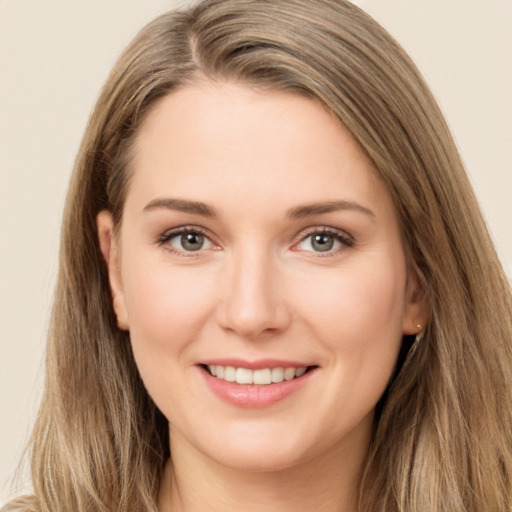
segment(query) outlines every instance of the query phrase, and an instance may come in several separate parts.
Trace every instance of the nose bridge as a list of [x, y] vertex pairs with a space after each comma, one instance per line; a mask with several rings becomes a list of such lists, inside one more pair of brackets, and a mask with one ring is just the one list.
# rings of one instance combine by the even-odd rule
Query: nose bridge
[[279, 285], [279, 271], [277, 263], [268, 248], [257, 247], [253, 244], [247, 243], [235, 249], [226, 261], [226, 270], [223, 274], [222, 295], [219, 314], [219, 319], [222, 326], [245, 337], [253, 337], [265, 332], [282, 330], [286, 325], [288, 320], [288, 313], [285, 298]]

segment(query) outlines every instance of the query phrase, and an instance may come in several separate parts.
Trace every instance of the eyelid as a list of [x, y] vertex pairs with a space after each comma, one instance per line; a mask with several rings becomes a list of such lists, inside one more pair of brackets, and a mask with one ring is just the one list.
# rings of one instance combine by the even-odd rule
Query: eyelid
[[[206, 229], [196, 225], [184, 225], [169, 229], [157, 237], [157, 244], [161, 246], [165, 246], [165, 249], [171, 252], [188, 257], [192, 257], [197, 256], [207, 250], [215, 250], [219, 248], [219, 244], [216, 243], [211, 233]], [[212, 247], [195, 251], [183, 251], [167, 243], [172, 239], [185, 233], [196, 233], [205, 237], [212, 245]]]
[[[168, 250], [175, 253], [189, 257], [197, 256], [205, 251], [205, 250], [191, 251], [182, 251], [168, 244], [169, 240], [184, 233], [191, 232], [200, 234], [209, 240], [213, 247], [206, 250], [215, 250], [220, 249], [220, 244], [217, 243], [210, 231], [200, 226], [187, 224], [173, 228], [167, 230], [157, 237], [157, 244], [163, 246]], [[345, 231], [334, 227], [321, 225], [319, 226], [312, 226], [303, 230], [296, 236], [291, 249], [298, 251], [297, 246], [311, 235], [318, 234], [324, 234], [332, 236], [341, 243], [343, 247], [339, 249], [331, 251], [326, 251], [324, 255], [320, 252], [315, 253], [319, 256], [331, 256], [347, 248], [353, 247], [355, 243], [354, 237]], [[314, 252], [316, 251], [303, 251], [306, 252]]]
[[298, 251], [297, 246], [311, 235], [320, 234], [329, 235], [334, 237], [342, 244], [341, 248], [323, 253], [319, 251], [303, 251], [306, 252], [312, 252], [321, 257], [332, 256], [342, 251], [355, 245], [354, 237], [345, 231], [340, 229], [328, 226], [312, 226], [300, 232], [296, 240], [293, 244], [292, 249]]

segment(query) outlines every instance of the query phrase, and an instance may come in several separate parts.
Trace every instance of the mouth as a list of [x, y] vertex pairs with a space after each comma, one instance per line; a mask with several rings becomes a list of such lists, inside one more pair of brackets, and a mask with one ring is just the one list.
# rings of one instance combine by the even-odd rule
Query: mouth
[[202, 361], [198, 366], [210, 391], [229, 404], [240, 408], [259, 409], [269, 407], [286, 399], [308, 385], [320, 368], [316, 365], [307, 366], [302, 362], [266, 359], [252, 362], [236, 359]]
[[254, 385], [263, 386], [280, 383], [297, 379], [316, 368], [318, 366], [279, 367], [251, 369], [242, 367], [215, 365], [199, 365], [211, 376], [226, 382], [247, 385]]

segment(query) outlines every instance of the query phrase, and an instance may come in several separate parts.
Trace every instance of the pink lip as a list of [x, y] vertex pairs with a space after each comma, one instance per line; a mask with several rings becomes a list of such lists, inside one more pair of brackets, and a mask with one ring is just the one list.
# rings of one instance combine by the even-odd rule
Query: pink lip
[[[283, 400], [303, 387], [317, 371], [314, 369], [310, 370], [300, 377], [279, 383], [264, 385], [255, 385], [239, 384], [222, 380], [211, 375], [206, 369], [199, 367], [204, 379], [212, 392], [224, 401], [237, 407], [258, 409], [268, 407]], [[286, 367], [299, 367], [307, 365], [288, 364], [284, 365], [282, 360], [278, 365], [271, 366], [267, 365], [261, 365], [259, 360], [257, 367], [247, 365], [247, 361], [245, 364], [227, 364], [224, 359], [222, 363], [207, 363], [210, 364], [220, 364], [223, 366], [231, 366], [255, 369], [261, 368]]]
[[234, 358], [229, 358], [227, 359], [215, 359], [201, 360], [198, 364], [205, 365], [210, 365], [231, 366], [237, 368], [244, 368], [254, 370], [268, 368], [288, 368], [292, 367], [296, 368], [312, 366], [309, 364], [302, 362], [288, 360], [266, 359], [260, 359], [256, 361], [250, 361]]

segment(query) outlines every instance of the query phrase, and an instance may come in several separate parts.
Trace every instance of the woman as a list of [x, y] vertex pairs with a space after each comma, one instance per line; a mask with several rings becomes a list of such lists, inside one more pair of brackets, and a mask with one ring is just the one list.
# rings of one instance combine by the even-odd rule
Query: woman
[[512, 431], [511, 427], [512, 297], [448, 129], [428, 89], [407, 56], [376, 22], [348, 2], [329, 0], [238, 1], [209, 0], [190, 9], [166, 14], [147, 26], [124, 53], [109, 78], [91, 118], [76, 165], [65, 211], [59, 276], [49, 340], [46, 390], [31, 443], [34, 495], [10, 504], [6, 510], [254, 510], [427, 511], [509, 511], [512, 499]]

